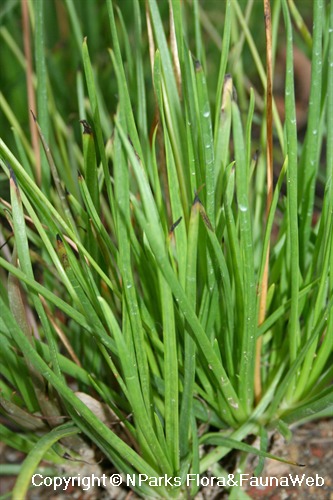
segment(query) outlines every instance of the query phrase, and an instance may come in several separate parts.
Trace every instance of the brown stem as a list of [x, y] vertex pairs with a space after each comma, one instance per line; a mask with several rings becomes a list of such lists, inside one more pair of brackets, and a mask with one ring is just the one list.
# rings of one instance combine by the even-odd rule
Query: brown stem
[[[271, 17], [270, 0], [264, 0], [264, 11], [266, 39], [266, 74], [267, 78], [266, 93], [266, 136], [267, 146], [266, 150], [267, 160], [267, 187], [266, 210], [266, 222], [272, 202], [273, 192], [273, 158], [272, 109], [272, 102], [273, 98], [272, 91], [272, 32]], [[259, 287], [260, 301], [259, 306], [258, 325], [262, 324], [265, 318], [266, 310], [268, 282], [270, 244], [268, 244], [265, 260], [265, 264], [263, 276]], [[256, 349], [254, 391], [256, 403], [261, 399], [262, 392], [261, 375], [261, 361], [262, 337], [257, 339]]]
[[[32, 60], [31, 43], [30, 30], [28, 6], [27, 0], [21, 0], [22, 16], [23, 32], [24, 50], [26, 62], [26, 82], [27, 86], [28, 108], [34, 110], [36, 113], [36, 102], [33, 81], [33, 71]], [[33, 118], [29, 112], [29, 122], [31, 138], [35, 159], [36, 179], [39, 186], [41, 186], [41, 169], [40, 150], [38, 140], [38, 135]]]

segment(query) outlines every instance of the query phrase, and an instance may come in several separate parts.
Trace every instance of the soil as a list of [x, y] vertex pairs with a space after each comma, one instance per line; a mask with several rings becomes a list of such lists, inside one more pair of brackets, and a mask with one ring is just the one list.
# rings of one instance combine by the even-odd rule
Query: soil
[[[294, 478], [297, 474], [300, 478], [304, 473], [306, 478], [316, 478], [316, 474], [324, 479], [324, 486], [306, 486], [305, 481], [301, 486], [279, 487], [249, 487], [245, 490], [252, 499], [275, 500], [310, 500], [314, 499], [323, 500], [333, 500], [333, 420], [325, 420], [317, 422], [311, 422], [293, 430], [293, 434], [291, 442], [287, 444], [280, 436], [276, 439], [270, 452], [284, 458], [300, 464], [304, 464], [304, 467], [294, 466], [271, 460], [267, 460], [263, 471], [260, 477], [284, 477], [291, 474]], [[253, 459], [249, 461], [249, 472], [253, 471]]]

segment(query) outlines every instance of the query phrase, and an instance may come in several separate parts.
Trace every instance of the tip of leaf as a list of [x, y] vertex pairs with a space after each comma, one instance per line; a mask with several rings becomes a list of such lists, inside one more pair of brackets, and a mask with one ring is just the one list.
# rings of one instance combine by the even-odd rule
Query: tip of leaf
[[200, 71], [202, 70], [202, 66], [199, 60], [196, 60], [195, 63], [195, 69], [196, 71]]
[[36, 117], [33, 111], [30, 109], [30, 111], [35, 122], [37, 121]]
[[92, 129], [88, 122], [86, 120], [82, 119], [81, 121], [80, 119], [80, 122], [83, 126], [83, 134], [86, 134], [91, 135], [92, 133]]
[[195, 194], [192, 205], [201, 204], [202, 204], [202, 203], [199, 197], [197, 192], [195, 192]]
[[172, 234], [177, 226], [178, 226], [182, 219], [182, 216], [178, 218], [171, 226], [169, 230], [169, 234]]
[[17, 180], [16, 176], [11, 166], [9, 166], [10, 178], [14, 183], [16, 187], [18, 187]]
[[57, 242], [62, 243], [62, 239], [58, 233], [56, 236], [56, 238]]
[[252, 158], [254, 162], [257, 162], [259, 158], [260, 154], [260, 150], [258, 149], [256, 149], [254, 155], [253, 153], [253, 158]]
[[135, 148], [130, 136], [128, 134], [127, 137], [129, 141], [129, 142], [131, 145], [135, 154], [136, 158], [140, 161], [140, 157]]
[[194, 197], [193, 204], [191, 205], [195, 205], [196, 203], [200, 203], [202, 206], [202, 203], [198, 195], [203, 188], [205, 187], [205, 183], [201, 185], [194, 193], [195, 196]]

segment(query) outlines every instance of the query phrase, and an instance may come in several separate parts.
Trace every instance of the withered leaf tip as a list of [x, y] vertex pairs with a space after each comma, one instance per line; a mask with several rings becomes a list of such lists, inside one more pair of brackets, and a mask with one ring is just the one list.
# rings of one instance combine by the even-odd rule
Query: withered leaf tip
[[197, 194], [196, 192], [193, 202], [193, 206], [194, 205], [198, 203], [201, 204], [201, 201], [198, 195]]
[[179, 224], [181, 222], [182, 218], [182, 216], [180, 217], [172, 224], [170, 228], [169, 233], [172, 233]]
[[86, 134], [91, 135], [93, 132], [91, 126], [89, 124], [86, 120], [83, 119], [79, 121], [83, 126], [83, 134]]
[[10, 177], [13, 181], [16, 187], [18, 187], [17, 180], [16, 176], [11, 166], [9, 166]]
[[196, 60], [195, 63], [195, 67], [196, 71], [200, 71], [202, 68], [201, 64], [199, 60]]

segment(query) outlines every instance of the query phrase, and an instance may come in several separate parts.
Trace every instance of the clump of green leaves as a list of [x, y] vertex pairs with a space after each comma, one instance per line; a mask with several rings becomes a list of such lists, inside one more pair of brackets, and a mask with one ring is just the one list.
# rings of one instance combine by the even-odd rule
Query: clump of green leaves
[[[86, 456], [99, 472], [98, 457], [93, 455], [92, 444], [120, 473], [181, 477], [180, 487], [136, 485], [136, 491], [145, 496], [178, 497], [186, 494], [186, 473], [202, 474], [213, 467], [216, 475], [226, 474], [218, 461], [232, 449], [268, 458], [266, 433], [272, 427], [286, 433], [287, 426], [328, 415], [332, 408], [333, 282], [332, 172], [333, 164], [333, 7], [315, 1], [313, 37], [306, 31], [306, 42], [312, 44], [312, 75], [307, 128], [303, 142], [298, 142], [293, 67], [293, 30], [286, 0], [273, 2], [273, 58], [283, 11], [286, 40], [285, 121], [283, 127], [273, 103], [274, 130], [279, 170], [269, 210], [266, 214], [265, 154], [254, 160], [254, 127], [258, 127], [262, 149], [266, 149], [266, 121], [259, 113], [253, 89], [248, 92], [241, 61], [233, 67], [228, 61], [235, 53], [239, 54], [246, 40], [264, 89], [267, 77], [248, 25], [253, 4], [249, 1], [245, 19], [237, 1], [226, 0], [224, 16], [216, 29], [196, 0], [191, 4], [147, 2], [146, 11], [138, 0], [132, 1], [132, 30], [127, 28], [127, 7], [117, 9], [110, 0], [103, 3], [103, 16], [95, 12], [94, 2], [81, 3], [83, 9], [93, 9], [80, 17], [73, 0], [67, 0], [65, 14], [74, 31], [68, 41], [73, 61], [82, 60], [82, 70], [76, 70], [76, 84], [61, 91], [76, 101], [77, 125], [69, 126], [63, 118], [61, 95], [53, 90], [60, 80], [62, 67], [46, 57], [44, 38], [54, 6], [38, 1], [30, 9], [36, 52], [36, 75], [30, 75], [37, 97], [38, 113], [32, 113], [34, 130], [38, 133], [41, 151], [32, 146], [4, 95], [0, 104], [14, 130], [15, 147], [0, 139], [2, 180], [10, 184], [10, 199], [0, 201], [4, 221], [1, 295], [1, 409], [21, 429], [18, 433], [1, 424], [4, 442], [28, 453], [13, 493], [24, 493], [41, 458], [66, 466], [65, 456], [76, 460]], [[108, 64], [113, 78], [105, 86], [90, 54], [90, 39], [83, 38], [82, 25], [89, 14], [108, 25]], [[28, 63], [5, 26], [0, 31], [18, 66]], [[264, 320], [257, 323], [264, 276], [269, 280]], [[216, 40], [219, 58], [212, 71], [205, 40]], [[260, 452], [241, 441], [251, 433], [263, 437]], [[322, 178], [325, 188], [322, 199], [315, 201], [315, 187]], [[90, 26], [95, 46], [100, 42], [96, 29]], [[194, 483], [189, 492], [193, 497], [200, 487]], [[265, 264], [270, 241], [268, 273]], [[260, 389], [255, 398], [255, 382]]]

